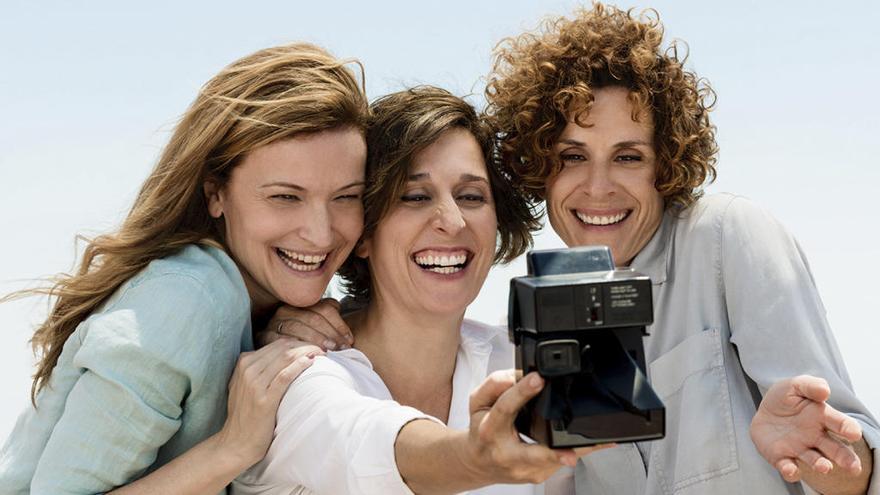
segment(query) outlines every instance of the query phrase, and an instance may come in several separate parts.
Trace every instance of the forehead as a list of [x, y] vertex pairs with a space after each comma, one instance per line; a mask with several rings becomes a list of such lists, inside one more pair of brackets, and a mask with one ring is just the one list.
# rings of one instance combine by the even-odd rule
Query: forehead
[[[567, 116], [568, 123], [558, 139], [562, 141], [574, 134], [626, 134], [644, 139], [653, 135], [654, 128], [652, 111], [634, 102], [628, 89], [621, 87], [609, 87], [593, 90], [594, 100], [589, 112], [582, 112], [579, 116], [577, 110], [573, 111]], [[575, 121], [578, 116], [580, 121]]]
[[487, 177], [485, 160], [482, 149], [474, 136], [466, 129], [455, 128], [443, 132], [440, 137], [413, 157], [409, 172], [410, 177], [417, 176], [445, 174], [457, 175], [468, 174]]
[[362, 134], [355, 128], [342, 128], [300, 135], [280, 140], [257, 148], [247, 153], [241, 163], [232, 171], [233, 177], [250, 182], [283, 181], [311, 182], [330, 185], [341, 182], [350, 182], [354, 179], [363, 179], [366, 156], [366, 145]]

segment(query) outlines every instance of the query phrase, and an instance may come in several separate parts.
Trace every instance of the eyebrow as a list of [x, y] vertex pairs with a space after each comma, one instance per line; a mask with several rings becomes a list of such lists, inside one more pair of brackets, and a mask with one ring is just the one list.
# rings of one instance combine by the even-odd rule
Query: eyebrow
[[[272, 187], [283, 187], [293, 189], [299, 191], [303, 191], [306, 189], [299, 185], [292, 183], [280, 181], [276, 181], [259, 186], [260, 189]], [[362, 181], [358, 181], [345, 185], [337, 189], [336, 191], [339, 191], [351, 188], [357, 186], [364, 186], [366, 182]]]
[[[639, 146], [639, 145], [646, 146], [652, 146], [651, 142], [647, 142], [642, 140], [629, 140], [625, 141], [622, 141], [614, 144], [614, 148], [623, 148]], [[587, 146], [585, 142], [580, 141], [573, 139], [562, 139], [556, 142], [560, 144], [575, 146], [586, 147]]]
[[[466, 173], [460, 176], [461, 181], [466, 182], [483, 182], [488, 183], [488, 180], [484, 177]], [[417, 173], [415, 174], [410, 174], [408, 177], [408, 181], [419, 181], [428, 179], [431, 175], [427, 173]]]

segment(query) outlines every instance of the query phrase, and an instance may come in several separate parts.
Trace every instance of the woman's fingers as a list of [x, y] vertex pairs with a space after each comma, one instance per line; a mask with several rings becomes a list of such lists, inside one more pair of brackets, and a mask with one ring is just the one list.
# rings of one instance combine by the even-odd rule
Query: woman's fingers
[[861, 473], [861, 462], [853, 447], [833, 438], [826, 434], [817, 442], [816, 449], [826, 458], [835, 464], [855, 474]]
[[818, 377], [807, 375], [801, 375], [791, 379], [791, 386], [794, 390], [795, 394], [801, 397], [806, 398], [814, 402], [824, 402], [830, 397], [830, 388], [826, 380]]
[[330, 350], [349, 348], [353, 342], [353, 337], [349, 328], [339, 314], [339, 303], [331, 298], [326, 298], [307, 308], [297, 308], [286, 306], [279, 309], [265, 330], [301, 339]]
[[276, 373], [269, 385], [268, 391], [268, 395], [279, 402], [289, 386], [303, 371], [312, 365], [316, 356], [319, 355], [315, 350], [306, 354], [299, 356]]
[[827, 458], [822, 455], [815, 449], [807, 449], [798, 454], [798, 459], [810, 468], [820, 473], [825, 474], [829, 473], [833, 468], [832, 462]]
[[349, 327], [340, 315], [340, 306], [339, 302], [332, 298], [324, 298], [315, 305], [309, 308], [323, 317], [331, 326], [335, 331], [338, 338], [337, 343], [341, 345], [344, 344], [352, 345], [354, 342], [354, 337]]
[[297, 339], [320, 347], [324, 349], [333, 350], [337, 348], [337, 343], [331, 339], [332, 335], [328, 335], [329, 332], [326, 327], [322, 330], [316, 328], [310, 324], [297, 318], [279, 320], [276, 332], [284, 337]]
[[823, 420], [823, 427], [827, 430], [847, 441], [852, 442], [858, 441], [862, 436], [862, 429], [858, 422], [853, 418], [845, 414], [826, 404]]
[[782, 458], [775, 463], [775, 467], [787, 482], [793, 483], [800, 480], [800, 471], [796, 463], [791, 458]]
[[296, 346], [291, 343], [291, 346], [281, 352], [267, 367], [261, 375], [267, 388], [271, 387], [271, 384], [276, 380], [279, 373], [297, 360], [302, 357], [312, 358], [325, 353], [318, 347], [313, 345], [304, 345]]
[[486, 417], [481, 426], [481, 431], [504, 431], [510, 429], [519, 410], [523, 408], [529, 400], [539, 393], [543, 387], [544, 381], [537, 372], [531, 372], [501, 394], [491, 409], [492, 413]]

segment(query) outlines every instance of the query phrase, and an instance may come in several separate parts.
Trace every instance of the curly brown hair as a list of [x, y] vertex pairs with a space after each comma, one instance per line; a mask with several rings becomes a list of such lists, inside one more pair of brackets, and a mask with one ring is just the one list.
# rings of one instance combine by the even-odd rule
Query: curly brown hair
[[[379, 223], [399, 200], [406, 185], [415, 157], [448, 130], [463, 129], [471, 133], [479, 144], [484, 156], [497, 219], [497, 246], [494, 261], [504, 263], [511, 261], [532, 245], [532, 233], [540, 228], [538, 216], [522, 192], [513, 186], [511, 172], [503, 167], [494, 150], [494, 136], [492, 130], [469, 103], [445, 90], [430, 86], [420, 86], [383, 96], [372, 103], [366, 136], [367, 148], [366, 178], [367, 186], [364, 196], [364, 228], [362, 239], [369, 239], [374, 233]], [[346, 291], [357, 300], [366, 301], [371, 297], [372, 284], [367, 261], [355, 255], [356, 248], [339, 270]]]
[[667, 49], [660, 49], [664, 30], [655, 11], [649, 10], [636, 17], [631, 12], [597, 3], [590, 9], [579, 9], [571, 20], [564, 17], [546, 19], [538, 31], [504, 39], [496, 46], [494, 63], [486, 91], [488, 120], [496, 131], [503, 159], [515, 172], [521, 188], [533, 201], [545, 200], [545, 181], [562, 167], [560, 161], [551, 154], [552, 146], [569, 121], [584, 122], [594, 98], [593, 90], [610, 86], [622, 86], [629, 90], [635, 113], [640, 109], [651, 109], [654, 123], [654, 144], [659, 164], [655, 186], [668, 206], [687, 207], [701, 196], [703, 184], [714, 182], [717, 150], [715, 131], [708, 115], [715, 102], [715, 94], [708, 83], [683, 67], [687, 55], [680, 58], [675, 41]]

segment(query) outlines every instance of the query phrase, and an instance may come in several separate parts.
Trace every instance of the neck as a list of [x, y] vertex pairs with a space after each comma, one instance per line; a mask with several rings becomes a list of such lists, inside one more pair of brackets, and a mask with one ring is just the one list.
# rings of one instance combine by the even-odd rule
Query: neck
[[377, 294], [366, 309], [351, 316], [349, 324], [355, 335], [355, 346], [367, 356], [395, 399], [399, 403], [413, 407], [446, 421], [452, 394], [452, 381], [460, 339], [460, 328], [463, 318], [463, 313], [451, 315], [424, 315], [386, 302]]

